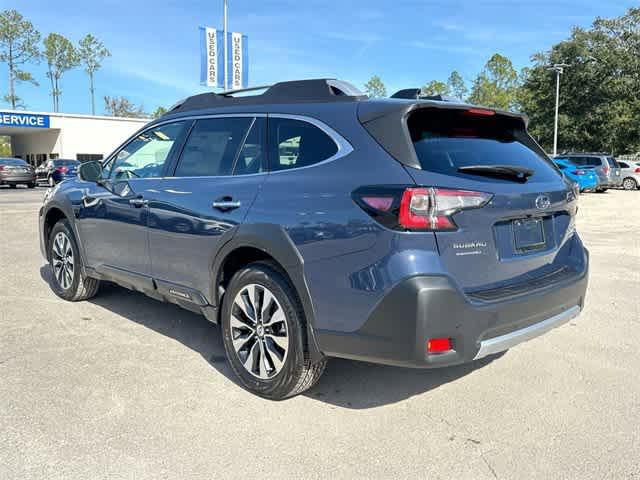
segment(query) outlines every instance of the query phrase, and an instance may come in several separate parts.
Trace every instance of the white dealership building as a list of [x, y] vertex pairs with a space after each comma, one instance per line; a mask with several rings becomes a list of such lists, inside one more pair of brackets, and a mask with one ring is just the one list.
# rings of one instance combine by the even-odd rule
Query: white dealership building
[[144, 126], [151, 119], [128, 118], [56, 113], [47, 113], [11, 110], [0, 110], [0, 136], [9, 136], [11, 141], [12, 156], [21, 158], [36, 166], [49, 159], [76, 159], [82, 161], [102, 159], [137, 130]]

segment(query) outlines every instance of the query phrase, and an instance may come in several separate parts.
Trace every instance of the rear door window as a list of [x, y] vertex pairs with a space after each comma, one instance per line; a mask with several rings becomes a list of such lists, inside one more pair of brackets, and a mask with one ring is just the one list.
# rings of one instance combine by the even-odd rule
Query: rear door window
[[261, 173], [265, 171], [265, 160], [266, 156], [265, 147], [266, 123], [266, 119], [258, 117], [255, 120], [239, 152], [234, 164], [233, 175], [241, 175]]
[[535, 151], [531, 145], [533, 143], [521, 126], [519, 120], [501, 116], [476, 116], [457, 110], [423, 109], [415, 112], [408, 119], [409, 132], [422, 170], [481, 181], [494, 182], [509, 182], [509, 180], [475, 175], [458, 171], [460, 167], [505, 165], [528, 168], [534, 171], [528, 182], [546, 182], [556, 180], [559, 174], [550, 161], [540, 152]]
[[606, 157], [608, 163], [610, 167], [615, 168], [620, 168], [618, 162], [616, 161], [614, 157], [609, 157]]
[[628, 164], [624, 162], [619, 162], [620, 169], [621, 168], [630, 168]]

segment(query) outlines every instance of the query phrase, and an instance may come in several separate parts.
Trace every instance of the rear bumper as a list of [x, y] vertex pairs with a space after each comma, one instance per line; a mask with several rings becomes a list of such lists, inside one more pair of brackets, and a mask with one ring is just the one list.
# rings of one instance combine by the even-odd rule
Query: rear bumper
[[566, 323], [580, 314], [581, 308], [577, 305], [568, 309], [545, 320], [509, 333], [499, 336], [480, 341], [480, 348], [474, 359], [479, 359], [500, 352], [507, 350], [519, 344], [537, 337], [549, 331]]
[[10, 174], [0, 175], [0, 184], [12, 184], [31, 183], [35, 182], [35, 174], [31, 173], [27, 173], [25, 174]]
[[584, 190], [592, 190], [597, 188], [599, 183], [597, 179], [584, 179], [578, 181], [578, 185], [581, 191]]
[[[381, 302], [360, 330], [348, 333], [325, 331], [316, 331], [319, 347], [326, 355], [400, 366], [423, 368], [446, 366], [469, 362], [507, 349], [538, 336], [575, 318], [583, 308], [588, 279], [588, 258], [585, 250], [584, 269], [564, 281], [512, 298], [486, 302], [472, 300], [457, 289], [446, 276], [418, 276], [407, 279], [395, 287]], [[445, 353], [427, 354], [426, 345], [429, 338], [451, 338], [453, 349]]]

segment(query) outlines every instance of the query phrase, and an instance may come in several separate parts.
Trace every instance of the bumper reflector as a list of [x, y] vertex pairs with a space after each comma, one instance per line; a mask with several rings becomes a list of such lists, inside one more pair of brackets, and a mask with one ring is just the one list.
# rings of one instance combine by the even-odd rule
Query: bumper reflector
[[427, 353], [439, 353], [446, 352], [452, 349], [451, 342], [450, 338], [435, 338], [427, 340]]

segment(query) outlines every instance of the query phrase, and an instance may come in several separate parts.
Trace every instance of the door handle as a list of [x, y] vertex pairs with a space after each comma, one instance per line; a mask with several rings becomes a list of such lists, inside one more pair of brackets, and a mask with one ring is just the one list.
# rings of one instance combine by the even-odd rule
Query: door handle
[[227, 211], [239, 208], [241, 205], [241, 201], [233, 201], [231, 197], [225, 196], [213, 202], [212, 207], [219, 210], [223, 211]]
[[144, 199], [140, 197], [136, 198], [134, 198], [129, 200], [130, 205], [131, 205], [137, 208], [148, 205], [149, 201]]

